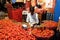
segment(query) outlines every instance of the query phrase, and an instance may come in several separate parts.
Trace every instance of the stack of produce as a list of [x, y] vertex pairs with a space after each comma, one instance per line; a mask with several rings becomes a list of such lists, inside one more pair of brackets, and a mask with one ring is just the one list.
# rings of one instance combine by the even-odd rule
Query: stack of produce
[[53, 30], [45, 29], [44, 30], [38, 29], [34, 29], [33, 31], [32, 29], [32, 34], [36, 36], [36, 37], [45, 38], [49, 38], [53, 36], [54, 35], [54, 31]]
[[53, 29], [57, 27], [57, 22], [53, 21], [49, 20], [51, 21], [46, 21], [39, 26], [44, 27], [51, 29]]
[[23, 29], [22, 29], [21, 25], [22, 27], [21, 23], [20, 25], [15, 24], [15, 23], [8, 19], [3, 19], [5, 20], [0, 20], [0, 40], [35, 40], [35, 37], [32, 35], [27, 34], [27, 32]]

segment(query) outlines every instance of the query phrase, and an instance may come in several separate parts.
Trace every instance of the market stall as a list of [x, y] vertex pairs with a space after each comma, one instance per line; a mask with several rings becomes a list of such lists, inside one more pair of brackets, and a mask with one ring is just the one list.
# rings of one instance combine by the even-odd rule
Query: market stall
[[[16, 4], [17, 3], [15, 6], [16, 8], [13, 7], [12, 3], [9, 3], [7, 0], [5, 6], [7, 9], [7, 15], [3, 13], [0, 12], [0, 40], [57, 40], [57, 38], [59, 39], [60, 38], [55, 36], [57, 36], [57, 34], [60, 36], [59, 32], [58, 34], [59, 30], [58, 32], [60, 25], [60, 18], [59, 16], [59, 21], [57, 22], [56, 23], [53, 19], [55, 4], [55, 0], [16, 0]], [[4, 16], [5, 15], [7, 16]]]

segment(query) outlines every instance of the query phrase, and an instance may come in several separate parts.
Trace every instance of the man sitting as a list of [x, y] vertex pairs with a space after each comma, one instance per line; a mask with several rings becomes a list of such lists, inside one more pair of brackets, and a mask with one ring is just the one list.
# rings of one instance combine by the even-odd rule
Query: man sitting
[[34, 12], [34, 8], [32, 7], [31, 6], [30, 11], [27, 15], [26, 22], [28, 22], [32, 27], [34, 24], [38, 24], [39, 22], [38, 18], [38, 14]]

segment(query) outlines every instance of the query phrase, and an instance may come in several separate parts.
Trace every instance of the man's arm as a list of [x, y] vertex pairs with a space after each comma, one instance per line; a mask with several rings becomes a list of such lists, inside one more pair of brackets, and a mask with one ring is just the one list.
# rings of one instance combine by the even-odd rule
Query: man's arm
[[39, 23], [38, 14], [36, 14], [36, 23], [38, 24]]
[[29, 15], [27, 14], [26, 22], [29, 22]]

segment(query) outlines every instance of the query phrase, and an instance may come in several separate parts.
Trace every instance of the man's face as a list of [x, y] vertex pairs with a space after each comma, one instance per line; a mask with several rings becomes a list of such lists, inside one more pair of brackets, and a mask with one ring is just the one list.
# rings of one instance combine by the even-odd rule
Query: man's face
[[31, 15], [35, 14], [33, 13], [35, 12], [31, 11]]
[[34, 14], [34, 10], [33, 6], [30, 10], [32, 16]]

